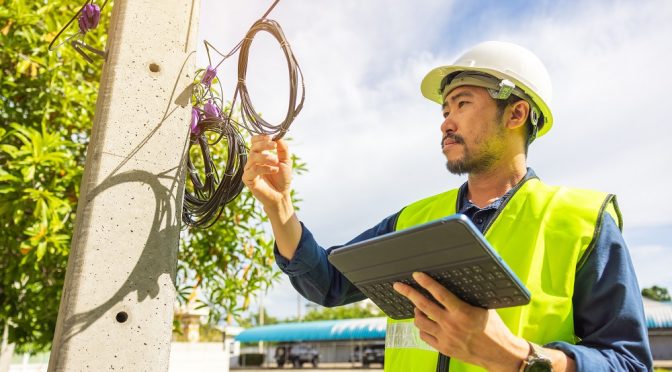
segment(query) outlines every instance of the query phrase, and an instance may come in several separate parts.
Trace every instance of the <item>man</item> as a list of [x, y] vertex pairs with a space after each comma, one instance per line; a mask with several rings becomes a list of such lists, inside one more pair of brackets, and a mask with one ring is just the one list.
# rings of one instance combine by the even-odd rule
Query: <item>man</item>
[[[554, 122], [550, 108], [550, 78], [541, 61], [528, 50], [510, 43], [485, 42], [470, 49], [453, 64], [434, 69], [422, 80], [421, 89], [424, 96], [442, 105], [441, 145], [450, 173], [468, 174], [468, 181], [461, 187], [414, 203], [353, 239], [351, 243], [417, 225], [458, 212], [469, 217], [531, 292], [532, 299], [529, 305], [495, 310], [474, 307], [462, 301], [424, 273], [415, 273], [413, 278], [444, 306], [438, 306], [410, 286], [396, 282], [393, 288], [413, 302], [416, 308], [413, 321], [388, 321], [388, 338], [386, 342], [385, 369], [391, 371], [480, 371], [484, 369], [494, 371], [602, 371], [650, 370], [652, 366], [640, 292], [627, 249], [620, 232], [621, 218], [614, 196], [594, 191], [547, 186], [526, 166], [527, 148], [534, 139], [548, 132]], [[290, 200], [291, 160], [286, 142], [274, 142], [267, 136], [254, 136], [243, 179], [268, 214], [276, 240], [276, 260], [297, 290], [310, 300], [326, 306], [337, 306], [366, 298], [326, 260], [328, 253], [317, 244], [309, 231], [297, 218]]]

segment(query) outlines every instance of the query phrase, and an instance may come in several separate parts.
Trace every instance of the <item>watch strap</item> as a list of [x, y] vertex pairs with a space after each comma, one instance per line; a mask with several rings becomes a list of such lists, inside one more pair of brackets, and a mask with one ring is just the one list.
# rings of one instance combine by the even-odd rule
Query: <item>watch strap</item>
[[520, 367], [519, 372], [524, 372], [529, 370], [528, 366], [529, 367], [534, 366], [541, 367], [545, 366], [549, 368], [542, 370], [553, 371], [552, 362], [549, 357], [544, 354], [542, 347], [532, 342], [527, 341], [530, 347], [529, 354], [526, 359], [524, 359]]

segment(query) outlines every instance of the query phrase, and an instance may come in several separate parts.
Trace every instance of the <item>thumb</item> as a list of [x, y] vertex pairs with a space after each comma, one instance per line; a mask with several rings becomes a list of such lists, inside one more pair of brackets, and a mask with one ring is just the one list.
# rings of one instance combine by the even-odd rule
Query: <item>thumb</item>
[[291, 161], [291, 153], [288, 146], [287, 142], [283, 139], [280, 139], [276, 141], [277, 145], [277, 149], [278, 161], [285, 164], [289, 164]]

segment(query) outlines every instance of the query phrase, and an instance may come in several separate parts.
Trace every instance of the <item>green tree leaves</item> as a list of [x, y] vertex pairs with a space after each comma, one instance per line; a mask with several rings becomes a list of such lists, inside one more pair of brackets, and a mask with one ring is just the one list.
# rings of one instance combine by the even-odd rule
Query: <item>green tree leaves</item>
[[368, 306], [362, 306], [362, 304], [352, 304], [345, 306], [341, 306], [330, 308], [321, 307], [310, 311], [303, 317], [303, 321], [330, 320], [336, 320], [375, 317], [383, 316], [385, 315], [375, 305], [371, 304]]
[[[49, 348], [52, 340], [61, 296], [74, 224], [86, 149], [89, 141], [103, 61], [86, 62], [70, 45], [64, 44], [50, 53], [47, 46], [82, 4], [64, 0], [37, 1], [25, 0], [0, 0], [0, 329], [9, 324], [9, 341], [17, 344], [17, 352], [35, 352]], [[236, 201], [227, 206], [219, 222], [208, 230], [183, 230], [178, 256], [178, 297], [182, 302], [197, 298], [211, 309], [211, 319], [220, 320], [242, 313], [255, 292], [266, 289], [279, 274], [273, 267], [271, 236], [266, 229], [261, 208], [245, 190]], [[113, 3], [108, 3], [101, 16], [100, 26], [86, 34], [85, 42], [98, 50], [104, 48]], [[77, 31], [77, 22], [63, 34], [66, 38]], [[306, 169], [296, 158], [298, 169]]]
[[642, 289], [642, 296], [656, 301], [671, 301], [672, 299], [666, 288], [655, 285], [653, 287], [647, 288]]
[[[72, 134], [85, 134], [90, 128], [100, 73], [99, 68], [94, 69], [78, 60], [74, 51], [64, 47], [53, 53], [47, 51], [51, 32], [64, 23], [63, 16], [75, 12], [78, 5], [64, 1], [42, 2], [8, 0], [0, 8], [0, 255], [0, 286], [3, 294], [0, 298], [0, 327], [10, 322], [10, 342], [17, 342], [17, 351], [38, 351], [48, 347], [52, 339], [63, 283], [84, 156], [86, 141], [73, 141]], [[103, 45], [104, 39], [101, 34], [91, 34], [91, 44]], [[70, 95], [59, 94], [69, 86], [74, 86]], [[79, 115], [73, 114], [81, 107], [86, 107]]]

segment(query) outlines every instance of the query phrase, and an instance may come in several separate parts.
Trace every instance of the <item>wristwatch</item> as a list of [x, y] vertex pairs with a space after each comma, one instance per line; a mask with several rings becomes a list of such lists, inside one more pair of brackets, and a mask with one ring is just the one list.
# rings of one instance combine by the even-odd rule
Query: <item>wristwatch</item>
[[519, 372], [546, 372], [553, 371], [552, 362], [550, 358], [543, 354], [542, 349], [540, 346], [528, 341], [528, 343], [530, 346], [530, 352], [527, 358], [522, 362]]

